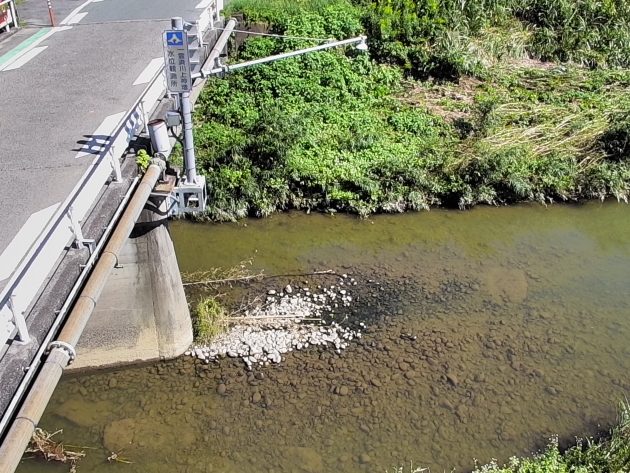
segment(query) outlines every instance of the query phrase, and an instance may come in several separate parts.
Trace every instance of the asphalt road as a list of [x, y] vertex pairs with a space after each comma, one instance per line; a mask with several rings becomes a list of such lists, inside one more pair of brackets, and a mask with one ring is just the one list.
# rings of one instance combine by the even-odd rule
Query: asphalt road
[[[76, 157], [81, 148], [102, 143], [104, 136], [94, 136], [96, 131], [115, 127], [117, 115], [128, 110], [144, 89], [145, 85], [132, 85], [152, 60], [162, 56], [161, 32], [169, 26], [169, 17], [179, 16], [195, 21], [202, 10], [196, 8], [200, 0], [94, 0], [86, 5], [70, 21], [71, 27], [48, 36], [51, 30], [31, 28], [20, 32], [0, 46], [0, 60], [15, 51], [16, 43], [39, 35], [45, 39], [36, 45], [33, 58], [4, 69], [0, 61], [0, 168], [4, 182], [0, 189], [0, 286], [10, 273], [9, 267], [19, 262], [19, 252], [25, 252], [38, 233], [37, 229], [44, 226], [51, 207], [63, 201], [69, 194], [94, 157], [88, 154]], [[27, 0], [21, 9], [23, 18], [41, 19], [43, 0]], [[69, 14], [83, 3], [73, 0], [53, 1], [58, 13], [58, 21], [64, 20], [58, 12]]]

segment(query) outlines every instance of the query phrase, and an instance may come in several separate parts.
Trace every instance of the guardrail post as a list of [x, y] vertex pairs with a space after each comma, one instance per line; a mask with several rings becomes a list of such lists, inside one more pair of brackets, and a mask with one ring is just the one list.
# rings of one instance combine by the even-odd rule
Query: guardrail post
[[144, 100], [141, 100], [140, 105], [143, 122], [143, 133], [148, 135], [149, 133], [148, 124], [149, 118], [145, 108]]
[[89, 239], [84, 238], [79, 220], [76, 217], [74, 211], [74, 206], [71, 206], [68, 210], [68, 216], [70, 220], [71, 224], [71, 228], [73, 233], [75, 237], [74, 244], [75, 248], [81, 248], [82, 245], [88, 247], [89, 253], [92, 254], [94, 249], [95, 244], [95, 240]]
[[78, 248], [82, 245], [85, 240], [81, 227], [79, 220], [75, 217], [74, 206], [71, 206], [68, 211], [68, 216], [70, 220], [72, 229], [75, 238], [74, 245]]
[[114, 175], [114, 182], [122, 182], [122, 177], [121, 168], [119, 160], [115, 157], [114, 152], [114, 146], [112, 145], [108, 152], [108, 156]]
[[14, 303], [15, 294], [12, 294], [8, 300], [7, 305], [9, 310], [12, 314], [14, 323], [18, 331], [19, 341], [24, 344], [29, 343], [31, 339], [25, 322], [24, 315], [24, 311], [17, 308], [15, 302]]

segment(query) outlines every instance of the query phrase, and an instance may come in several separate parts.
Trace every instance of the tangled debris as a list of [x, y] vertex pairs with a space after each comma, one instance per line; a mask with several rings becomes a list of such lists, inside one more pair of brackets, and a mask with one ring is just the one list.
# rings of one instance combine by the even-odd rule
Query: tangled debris
[[54, 436], [64, 431], [58, 430], [52, 433], [50, 433], [40, 428], [36, 428], [28, 447], [24, 453], [33, 453], [44, 458], [47, 461], [54, 461], [70, 465], [70, 473], [76, 472], [77, 462], [86, 455], [83, 451], [77, 452], [68, 450], [64, 447], [63, 443], [53, 440]]

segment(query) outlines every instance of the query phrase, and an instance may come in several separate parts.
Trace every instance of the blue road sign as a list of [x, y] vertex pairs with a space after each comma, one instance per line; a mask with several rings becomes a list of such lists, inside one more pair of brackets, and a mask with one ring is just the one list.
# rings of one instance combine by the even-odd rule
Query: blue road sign
[[181, 30], [168, 30], [163, 32], [163, 39], [165, 63], [165, 75], [167, 87], [170, 92], [181, 93], [190, 92], [192, 85], [192, 79], [188, 46], [188, 41], [186, 32]]
[[183, 46], [184, 42], [184, 31], [165, 31], [166, 36], [166, 40], [167, 46], [172, 47], [179, 47]]

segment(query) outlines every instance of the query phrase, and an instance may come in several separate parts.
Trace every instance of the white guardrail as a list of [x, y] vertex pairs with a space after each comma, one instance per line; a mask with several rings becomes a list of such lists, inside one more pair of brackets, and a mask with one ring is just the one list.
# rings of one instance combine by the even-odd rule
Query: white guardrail
[[4, 0], [0, 2], [0, 30], [4, 28], [8, 33], [12, 27], [18, 27], [18, 20], [17, 13], [14, 0]]
[[[85, 243], [80, 224], [87, 216], [104, 186], [114, 173], [114, 181], [120, 181], [120, 158], [133, 138], [147, 123], [149, 115], [157, 103], [167, 93], [163, 66], [155, 75], [126, 115], [118, 124], [105, 147], [93, 161], [70, 194], [58, 208], [11, 276], [0, 294], [0, 354], [4, 345], [16, 335], [21, 343], [28, 343], [30, 339], [26, 324], [25, 315], [66, 247], [73, 242], [78, 245]], [[197, 30], [203, 34], [213, 25], [220, 12], [221, 0], [217, 0], [209, 4], [201, 14], [196, 24]]]

